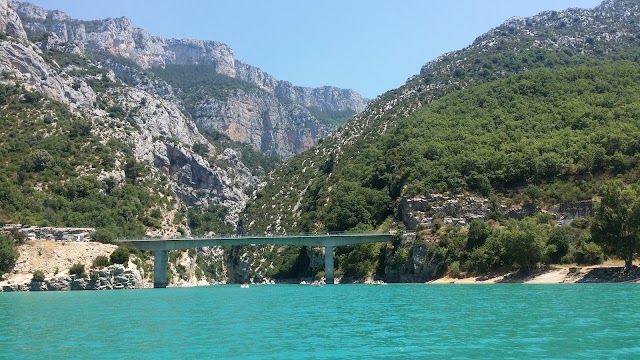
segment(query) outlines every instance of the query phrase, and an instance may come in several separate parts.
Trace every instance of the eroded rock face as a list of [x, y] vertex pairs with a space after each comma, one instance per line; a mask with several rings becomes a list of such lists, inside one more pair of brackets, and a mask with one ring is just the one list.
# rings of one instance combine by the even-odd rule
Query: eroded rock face
[[81, 83], [79, 87], [73, 88], [73, 79], [69, 78], [65, 79], [58, 75], [36, 50], [35, 48], [16, 41], [2, 41], [0, 44], [0, 70], [13, 74], [16, 82], [29, 85], [34, 90], [44, 93], [52, 98], [70, 106], [71, 108], [84, 107], [84, 108], [91, 107], [95, 101], [96, 96], [92, 89], [84, 83]]
[[233, 140], [251, 144], [262, 152], [284, 158], [288, 158], [311, 147], [321, 138], [327, 135], [329, 131], [328, 127], [322, 124], [316, 119], [302, 106], [295, 104], [283, 104], [275, 96], [259, 91], [239, 91], [223, 100], [212, 97], [206, 97], [188, 108], [191, 115], [203, 128], [218, 131], [227, 135]]
[[[123, 134], [133, 146], [136, 157], [161, 170], [171, 180], [172, 188], [178, 198], [188, 205], [204, 208], [212, 204], [219, 204], [228, 208], [227, 221], [233, 224], [237, 223], [239, 215], [248, 199], [247, 189], [258, 185], [258, 180], [240, 160], [238, 154], [231, 149], [226, 149], [218, 153], [202, 135], [194, 123], [184, 115], [174, 102], [164, 99], [157, 95], [136, 88], [124, 87], [111, 90], [110, 94], [130, 115], [139, 130], [133, 133]], [[195, 144], [201, 144], [208, 149], [208, 159], [196, 153], [192, 150]]]
[[459, 226], [465, 226], [471, 221], [475, 219], [486, 219], [489, 212], [489, 203], [488, 199], [464, 194], [455, 195], [437, 194], [430, 194], [423, 196], [419, 196], [403, 199], [401, 206], [402, 219], [409, 230], [415, 230], [418, 225], [430, 226], [436, 216], [441, 214], [445, 224], [453, 224]]

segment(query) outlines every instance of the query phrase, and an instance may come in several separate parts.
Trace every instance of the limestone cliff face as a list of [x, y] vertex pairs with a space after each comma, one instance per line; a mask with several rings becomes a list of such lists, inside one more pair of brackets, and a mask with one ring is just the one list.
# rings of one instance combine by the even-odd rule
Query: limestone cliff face
[[7, 0], [0, 0], [0, 30], [10, 37], [0, 43], [0, 71], [14, 74], [15, 80], [27, 86], [28, 88], [42, 92], [57, 100], [67, 104], [72, 107], [87, 106], [95, 101], [95, 95], [88, 86], [72, 87], [71, 79], [57, 76], [56, 72], [41, 56], [38, 48], [27, 42], [27, 36], [20, 19], [14, 10], [7, 5]]
[[27, 38], [25, 31], [19, 18], [17, 14], [10, 8], [7, 0], [0, 0], [0, 31], [23, 40], [26, 40]]
[[204, 208], [213, 204], [223, 205], [229, 210], [227, 220], [231, 223], [236, 223], [248, 197], [246, 189], [257, 186], [258, 181], [238, 158], [238, 154], [232, 149], [217, 150], [214, 146], [207, 146], [207, 159], [193, 151], [194, 144], [209, 144], [208, 140], [204, 138], [195, 125], [173, 102], [163, 99], [157, 95], [131, 87], [109, 90], [108, 95], [127, 112], [139, 130], [125, 135], [133, 145], [136, 157], [157, 168], [172, 181], [172, 189], [186, 205]]
[[277, 80], [270, 75], [257, 68], [237, 59], [235, 62], [235, 70], [236, 78], [256, 84], [265, 91], [287, 101], [307, 107], [314, 107], [324, 111], [340, 111], [351, 110], [355, 113], [359, 113], [365, 109], [368, 101], [352, 90], [339, 88], [328, 86], [317, 88], [295, 86], [287, 81]]
[[216, 64], [219, 73], [233, 77], [235, 73], [233, 52], [227, 45], [220, 42], [185, 39], [168, 39], [152, 36], [141, 28], [134, 28], [130, 19], [126, 17], [114, 18], [92, 21], [78, 21], [72, 19], [62, 12], [58, 11], [48, 11], [28, 3], [12, 1], [11, 5], [23, 19], [27, 28], [33, 31], [45, 31], [53, 34], [47, 41], [51, 43], [72, 42], [83, 47], [98, 50], [104, 50], [114, 55], [118, 55], [131, 60], [144, 68], [169, 64], [190, 64], [201, 63]]
[[[200, 98], [197, 104], [185, 103], [195, 120], [205, 128], [222, 132], [234, 140], [250, 143], [257, 149], [283, 158], [287, 158], [311, 147], [335, 128], [335, 123], [328, 123], [319, 118], [323, 113], [333, 117], [338, 111], [343, 121], [352, 115], [363, 111], [368, 101], [354, 91], [332, 87], [310, 88], [294, 86], [289, 82], [278, 80], [256, 67], [236, 59], [232, 49], [222, 42], [187, 39], [170, 39], [153, 36], [144, 30], [133, 26], [131, 20], [125, 17], [91, 21], [80, 21], [72, 19], [60, 11], [47, 11], [27, 3], [12, 1], [11, 5], [21, 17], [27, 29], [33, 32], [49, 34], [41, 45], [46, 48], [72, 45], [77, 47], [79, 52], [89, 49], [103, 51], [126, 58], [146, 70], [171, 64], [184, 65], [205, 64], [214, 65], [216, 73], [253, 84], [263, 91], [250, 94], [251, 99], [244, 105], [249, 94], [244, 93], [224, 99]], [[128, 72], [132, 71], [121, 66], [113, 71]], [[244, 128], [241, 137], [234, 129]], [[172, 91], [164, 91], [165, 96]]]
[[314, 145], [317, 140], [327, 135], [330, 130], [321, 124], [301, 105], [282, 103], [274, 96], [263, 91], [238, 91], [234, 95], [222, 100], [207, 96], [196, 103], [188, 105], [187, 109], [191, 115], [203, 128], [216, 130], [225, 134], [234, 140], [251, 144], [262, 152], [288, 158]]

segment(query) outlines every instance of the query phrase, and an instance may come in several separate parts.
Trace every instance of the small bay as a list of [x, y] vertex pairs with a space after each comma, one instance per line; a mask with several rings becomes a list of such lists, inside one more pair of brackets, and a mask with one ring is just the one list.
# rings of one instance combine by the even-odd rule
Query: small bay
[[297, 285], [261, 285], [243, 289], [235, 285], [187, 288], [151, 289], [119, 291], [89, 291], [10, 293], [0, 294], [0, 345], [3, 358], [142, 358], [307, 359], [366, 358], [637, 358], [640, 353], [640, 333], [635, 329], [640, 322], [640, 314], [636, 306], [640, 293], [638, 284], [494, 285], [459, 285], [391, 284], [385, 286], [363, 285], [331, 285], [320, 287]]

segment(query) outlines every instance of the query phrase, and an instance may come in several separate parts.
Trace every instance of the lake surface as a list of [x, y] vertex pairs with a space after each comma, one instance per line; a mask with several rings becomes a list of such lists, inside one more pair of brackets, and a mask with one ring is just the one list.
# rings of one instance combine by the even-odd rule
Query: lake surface
[[640, 284], [492, 285], [452, 285], [392, 284], [386, 286], [364, 285], [328, 285], [320, 288], [300, 285], [263, 285], [242, 289], [236, 285], [188, 288], [99, 291], [0, 293], [0, 358], [76, 358], [89, 359], [110, 358], [187, 359], [194, 358], [247, 359], [334, 359], [499, 358], [638, 358], [640, 354]]

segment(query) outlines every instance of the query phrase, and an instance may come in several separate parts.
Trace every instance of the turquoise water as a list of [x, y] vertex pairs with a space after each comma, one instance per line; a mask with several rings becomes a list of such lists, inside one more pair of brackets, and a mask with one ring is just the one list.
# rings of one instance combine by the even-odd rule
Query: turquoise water
[[299, 285], [264, 285], [243, 289], [232, 285], [193, 288], [99, 291], [0, 293], [0, 358], [137, 358], [160, 359], [218, 358], [225, 359], [302, 359], [528, 358], [638, 358], [640, 354], [640, 312], [638, 308], [640, 286], [633, 284], [506, 285], [444, 285], [401, 284], [384, 286], [362, 285], [330, 285], [319, 288]]

